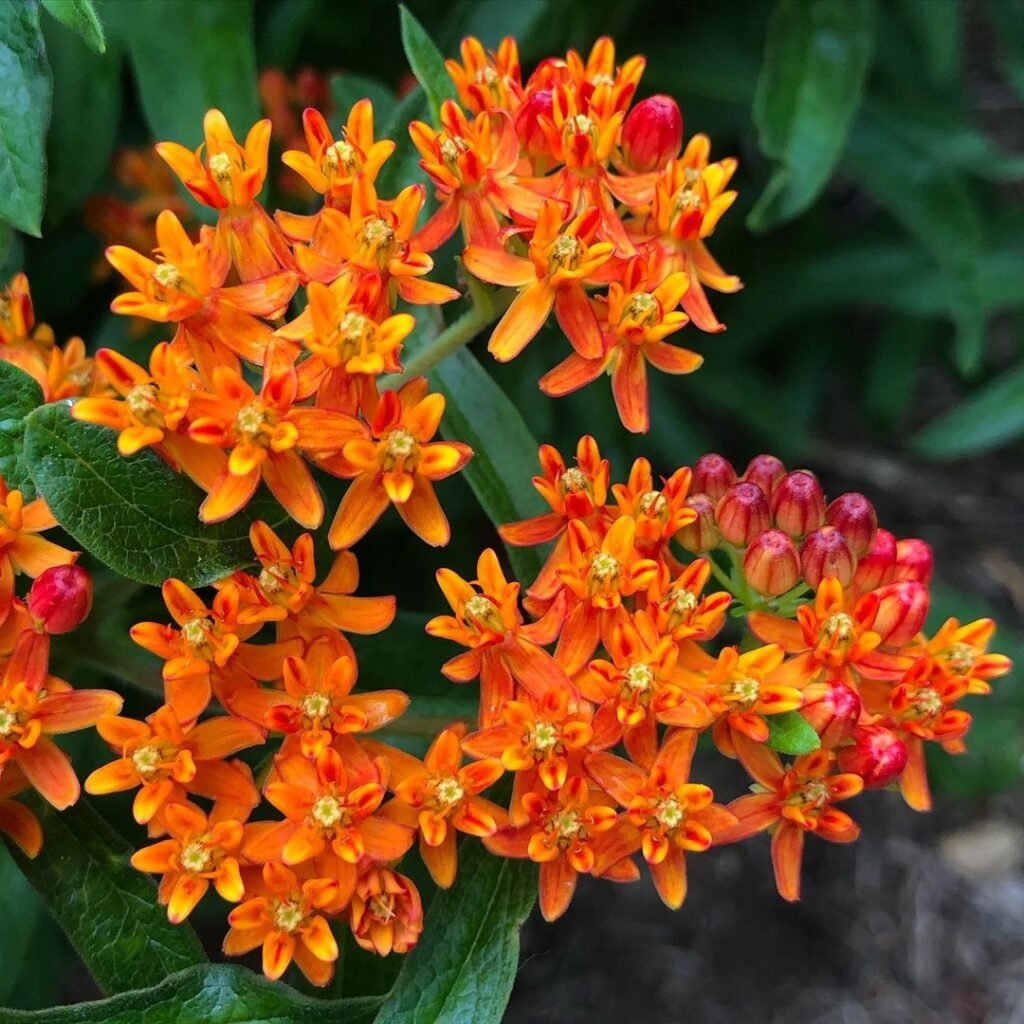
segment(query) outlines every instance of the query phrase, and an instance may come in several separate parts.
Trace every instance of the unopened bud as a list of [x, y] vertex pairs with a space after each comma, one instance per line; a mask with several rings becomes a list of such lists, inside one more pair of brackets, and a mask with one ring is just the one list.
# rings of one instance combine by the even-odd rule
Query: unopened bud
[[897, 546], [895, 538], [892, 533], [884, 529], [877, 529], [868, 550], [859, 560], [854, 578], [857, 588], [862, 592], [873, 590], [892, 581], [894, 576]]
[[917, 581], [903, 580], [886, 585], [875, 592], [880, 601], [872, 629], [881, 636], [881, 644], [892, 647], [901, 647], [911, 642], [923, 628], [930, 607], [930, 598], [927, 588]]
[[710, 453], [699, 458], [693, 467], [692, 490], [707, 495], [713, 502], [717, 502], [732, 485], [736, 483], [738, 478], [735, 470], [730, 462], [718, 454]]
[[741, 479], [757, 484], [770, 499], [773, 495], [776, 484], [786, 475], [786, 469], [783, 463], [776, 457], [770, 454], [761, 454], [753, 458], [748, 465]]
[[718, 546], [720, 537], [715, 521], [715, 509], [713, 501], [705, 493], [690, 494], [685, 505], [697, 512], [697, 519], [680, 529], [676, 535], [678, 542], [687, 550], [696, 554], [702, 554]]
[[865, 788], [872, 789], [883, 788], [896, 780], [906, 767], [908, 756], [907, 748], [901, 738], [891, 730], [881, 726], [865, 726], [854, 730], [852, 745], [843, 747], [838, 751], [839, 765], [842, 771], [857, 774], [863, 779]]
[[540, 156], [547, 152], [549, 145], [538, 119], [542, 116], [551, 120], [553, 113], [553, 91], [549, 88], [530, 92], [515, 114], [514, 124], [518, 136], [525, 152], [532, 157]]
[[786, 533], [773, 529], [760, 533], [747, 548], [743, 563], [746, 580], [758, 593], [771, 597], [776, 597], [791, 589], [798, 582], [800, 575], [800, 558], [794, 543]]
[[741, 481], [729, 488], [717, 503], [715, 514], [719, 532], [726, 541], [740, 547], [748, 545], [761, 533], [770, 528], [770, 513], [768, 500], [761, 488], [755, 484]]
[[848, 492], [839, 496], [829, 504], [825, 514], [825, 521], [842, 532], [855, 555], [860, 556], [869, 550], [878, 527], [876, 512], [871, 502], [862, 494], [855, 492]]
[[622, 143], [623, 155], [629, 167], [638, 174], [662, 169], [679, 154], [682, 146], [683, 132], [683, 119], [678, 104], [670, 96], [654, 95], [640, 102], [631, 110], [624, 122], [622, 132]]
[[896, 559], [894, 580], [911, 580], [916, 581], [926, 586], [930, 583], [933, 569], [933, 556], [931, 546], [923, 540], [912, 538], [898, 540], [896, 547]]
[[799, 470], [789, 473], [780, 479], [775, 486], [771, 501], [772, 514], [776, 526], [791, 536], [797, 538], [805, 536], [822, 525], [825, 514], [825, 499], [821, 488], [813, 474], [807, 471]]
[[801, 550], [801, 560], [804, 579], [815, 590], [825, 577], [836, 577], [844, 588], [851, 582], [854, 573], [855, 563], [853, 555], [842, 533], [834, 527], [824, 526], [805, 537]]
[[800, 712], [820, 736], [822, 745], [827, 748], [834, 748], [850, 737], [859, 720], [862, 706], [860, 698], [854, 689], [840, 680], [832, 680], [820, 685], [813, 684], [805, 692], [805, 702]]
[[93, 590], [92, 579], [87, 570], [76, 564], [52, 567], [46, 570], [34, 580], [27, 597], [27, 605], [32, 618], [49, 634], [61, 634], [73, 630], [85, 620], [91, 610]]

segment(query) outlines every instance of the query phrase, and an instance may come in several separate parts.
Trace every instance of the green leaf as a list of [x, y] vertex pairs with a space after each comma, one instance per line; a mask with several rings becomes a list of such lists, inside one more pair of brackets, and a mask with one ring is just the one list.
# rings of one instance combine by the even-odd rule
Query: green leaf
[[7, 362], [0, 361], [0, 394], [4, 397], [0, 406], [0, 474], [9, 488], [21, 490], [26, 501], [32, 501], [36, 495], [36, 489], [24, 457], [25, 418], [43, 403], [43, 393], [37, 382], [25, 372]]
[[[964, 9], [960, 0], [947, 0], [941, 3], [933, 3], [928, 0], [898, 0], [895, 13], [907, 23], [923, 52], [925, 67], [931, 84], [940, 88], [952, 85], [957, 80], [962, 50], [962, 41], [964, 21]], [[901, 56], [905, 62], [908, 56], [905, 49], [901, 48]]]
[[107, 50], [103, 27], [91, 0], [42, 0], [43, 6], [47, 12], [73, 32], [96, 53], [102, 54]]
[[19, 982], [19, 965], [23, 964], [39, 924], [46, 916], [40, 900], [16, 865], [5, 847], [0, 843], [0, 891], [3, 895], [5, 911], [18, 921], [18, 927], [4, 928], [0, 933], [0, 963], [10, 966], [0, 976], [0, 1005], [9, 1001]]
[[51, 113], [51, 75], [39, 22], [38, 8], [35, 4], [7, 2], [0, 4], [0, 220], [7, 221], [19, 230], [39, 237], [45, 198], [45, 141]]
[[258, 97], [252, 0], [232, 0], [228, 2], [197, 2], [193, 0], [165, 0], [138, 5], [106, 1], [101, 9], [110, 31], [123, 37], [131, 57], [145, 116], [156, 140], [177, 141], [191, 148], [202, 141], [202, 119], [209, 108], [218, 108], [225, 114], [239, 142], [262, 115]]
[[927, 151], [907, 138], [898, 123], [879, 109], [866, 106], [853, 132], [845, 158], [847, 168], [874, 200], [926, 248], [946, 273], [947, 308], [959, 328], [954, 353], [962, 373], [974, 373], [981, 364], [985, 312], [984, 287], [978, 266], [984, 246], [979, 213], [962, 176], [944, 161], [932, 158]]
[[993, 35], [999, 51], [1001, 70], [1020, 98], [1024, 99], [1024, 0], [987, 0], [984, 10], [994, 29]]
[[369, 1024], [381, 1000], [375, 998], [335, 1000], [320, 1000], [301, 995], [280, 982], [269, 982], [249, 969], [236, 965], [210, 965], [181, 971], [153, 987], [125, 993], [105, 1000], [37, 1011], [0, 1010], [0, 1024]]
[[[434, 386], [446, 396], [446, 408], [440, 429], [445, 437], [470, 444], [475, 454], [462, 473], [491, 522], [497, 526], [533, 516], [541, 511], [539, 499], [530, 482], [536, 473], [538, 444], [518, 411], [504, 392], [469, 351], [462, 349], [447, 357], [432, 370], [429, 377]], [[526, 548], [507, 546], [508, 554], [516, 578], [526, 585], [536, 577], [544, 563], [541, 547]]]
[[931, 421], [911, 439], [911, 448], [919, 454], [934, 459], [953, 459], [975, 454], [997, 447], [1024, 435], [1024, 366], [1019, 366], [982, 387], [951, 409]]
[[439, 118], [441, 104], [446, 100], [456, 98], [456, 89], [446, 69], [442, 55], [421, 24], [405, 6], [400, 5], [402, 44], [411, 69], [422, 86], [430, 104], [430, 109], [435, 120]]
[[769, 731], [768, 747], [784, 755], [799, 756], [809, 754], [820, 747], [820, 739], [815, 731], [803, 717], [796, 710], [779, 714], [765, 716]]
[[100, 56], [62, 25], [49, 20], [43, 25], [48, 57], [53, 71], [53, 116], [47, 141], [48, 183], [47, 221], [52, 223], [79, 209], [92, 193], [108, 168], [120, 125], [122, 96], [120, 48], [116, 46], [105, 56]]
[[103, 991], [112, 994], [157, 984], [173, 973], [207, 960], [190, 925], [173, 926], [168, 922], [165, 909], [157, 904], [157, 888], [151, 879], [128, 864], [133, 849], [85, 801], [59, 813], [35, 797], [30, 801], [43, 827], [45, 839], [41, 853], [33, 860], [13, 851], [20, 868], [44, 900]]
[[55, 403], [38, 408], [27, 420], [24, 455], [37, 488], [64, 529], [83, 547], [123, 576], [156, 586], [172, 575], [195, 587], [209, 584], [254, 560], [248, 540], [248, 522], [260, 517], [277, 526], [286, 521], [278, 506], [266, 500], [248, 508], [246, 516], [209, 527], [199, 522], [197, 510], [204, 494], [186, 476], [175, 473], [149, 448], [127, 459], [117, 454], [115, 433], [107, 428], [72, 420], [68, 403]]
[[[344, 73], [331, 76], [330, 87], [340, 118], [347, 118], [349, 112], [355, 103], [364, 98], [369, 98], [373, 106], [375, 130], [379, 134], [383, 125], [389, 125], [393, 117], [398, 101], [390, 88], [377, 80], [354, 74]], [[394, 137], [378, 134], [378, 138]]]
[[458, 880], [451, 890], [439, 891], [427, 912], [420, 944], [406, 957], [395, 985], [382, 1007], [374, 1024], [500, 1024], [518, 968], [519, 930], [536, 900], [536, 872], [532, 863], [495, 857], [474, 841], [461, 844]]
[[426, 183], [428, 179], [424, 171], [419, 167], [420, 155], [409, 135], [408, 124], [414, 120], [424, 120], [430, 116], [428, 101], [424, 89], [417, 87], [399, 101], [384, 126], [378, 129], [380, 138], [390, 138], [396, 142], [396, 150], [384, 165], [377, 179], [377, 192], [383, 196], [391, 196], [407, 185], [413, 183]]
[[781, 162], [746, 220], [751, 230], [764, 231], [799, 214], [810, 206], [826, 184], [844, 148], [852, 120], [858, 108], [871, 55], [874, 6], [867, 0], [780, 0], [770, 21], [764, 61], [754, 96], [753, 114], [763, 152]]

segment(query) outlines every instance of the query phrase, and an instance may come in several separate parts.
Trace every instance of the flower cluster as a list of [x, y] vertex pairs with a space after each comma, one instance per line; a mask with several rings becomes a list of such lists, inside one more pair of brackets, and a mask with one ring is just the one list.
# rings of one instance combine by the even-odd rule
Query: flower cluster
[[[217, 223], [191, 238], [172, 208], [156, 216], [156, 260], [120, 244], [109, 247], [106, 258], [136, 289], [114, 299], [114, 312], [175, 326], [174, 338], [155, 346], [145, 367], [110, 349], [101, 349], [95, 359], [115, 396], [86, 397], [74, 405], [73, 417], [117, 429], [119, 450], [125, 457], [149, 447], [208, 492], [199, 517], [210, 524], [235, 516], [264, 484], [299, 525], [317, 529], [326, 511], [311, 466], [352, 482], [331, 526], [330, 541], [337, 550], [358, 541], [392, 502], [413, 531], [432, 545], [446, 544], [451, 531], [432, 484], [460, 470], [473, 454], [466, 445], [434, 441], [445, 406], [444, 396], [428, 393], [425, 379], [411, 378], [395, 388], [378, 386], [382, 375], [401, 373], [400, 349], [416, 323], [411, 315], [394, 309], [398, 298], [414, 304], [442, 303], [458, 297], [456, 290], [425, 280], [433, 261], [412, 239], [425, 191], [412, 185], [393, 200], [378, 199], [373, 181], [395, 144], [373, 141], [373, 111], [368, 99], [355, 104], [341, 139], [336, 143], [324, 119], [310, 108], [304, 118], [306, 137], [316, 157], [290, 150], [282, 158], [325, 197], [324, 209], [310, 218], [279, 211], [273, 219], [258, 201], [267, 174], [271, 121], [260, 121], [239, 144], [219, 111], [211, 110], [204, 120], [205, 143], [195, 153], [173, 142], [157, 145], [157, 152], [199, 202], [217, 213]], [[305, 287], [306, 307], [289, 321], [284, 318], [300, 285]], [[262, 369], [258, 387], [247, 381], [243, 364]]]
[[[623, 881], [638, 876], [632, 855], [640, 850], [663, 901], [677, 908], [686, 893], [684, 854], [771, 830], [776, 883], [785, 899], [798, 899], [802, 845], [808, 832], [837, 843], [854, 840], [859, 828], [835, 803], [896, 781], [912, 808], [930, 807], [923, 748], [931, 741], [959, 754], [971, 720], [960, 699], [989, 692], [989, 681], [1010, 671], [1009, 659], [987, 651], [995, 623], [948, 621], [931, 637], [922, 632], [929, 606], [930, 548], [920, 539], [898, 540], [878, 525], [873, 507], [863, 495], [849, 492], [827, 502], [813, 473], [787, 470], [774, 456], [756, 457], [740, 479], [727, 460], [712, 454], [658, 482], [645, 458], [636, 460], [625, 483], [615, 484], [593, 438], [584, 437], [572, 465], [548, 445], [540, 449], [542, 472], [533, 482], [551, 511], [500, 530], [507, 544], [529, 546], [555, 542], [523, 601], [532, 623], [519, 610], [519, 584], [506, 581], [493, 551], [484, 551], [473, 583], [443, 569], [437, 578], [454, 614], [430, 621], [427, 631], [468, 648], [443, 667], [458, 684], [480, 678], [480, 729], [465, 737], [462, 748], [476, 758], [497, 758], [515, 777], [507, 825], [483, 840], [494, 853], [539, 861], [541, 910], [549, 920], [565, 911], [580, 872]], [[714, 802], [711, 788], [689, 779], [698, 737], [706, 731], [721, 754], [738, 760], [754, 780], [753, 793], [724, 806]], [[776, 751], [793, 746], [794, 727], [807, 751], [787, 764]], [[725, 589], [706, 592], [713, 576]]]

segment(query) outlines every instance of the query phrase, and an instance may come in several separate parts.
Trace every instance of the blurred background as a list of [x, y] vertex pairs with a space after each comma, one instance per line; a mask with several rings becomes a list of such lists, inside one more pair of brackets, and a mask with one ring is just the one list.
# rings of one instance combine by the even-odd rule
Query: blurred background
[[[448, 56], [468, 33], [492, 47], [507, 33], [518, 37], [525, 75], [539, 59], [612, 35], [620, 60], [641, 52], [649, 63], [638, 96], [668, 92], [683, 109], [686, 133], [708, 132], [714, 157], [738, 156], [738, 201], [721, 222], [710, 248], [747, 286], [737, 295], [711, 297], [727, 332], [708, 336], [689, 326], [678, 340], [706, 356], [698, 374], [652, 380], [653, 429], [646, 437], [625, 434], [603, 382], [556, 402], [537, 392], [536, 379], [564, 355], [564, 340], [545, 335], [513, 363], [498, 367], [476, 346], [536, 437], [569, 452], [582, 433], [594, 433], [620, 480], [640, 453], [664, 474], [716, 450], [741, 467], [762, 450], [817, 473], [829, 495], [860, 489], [876, 503], [881, 524], [900, 536], [921, 536], [936, 549], [935, 618], [995, 615], [1001, 624], [996, 647], [1024, 665], [1024, 7], [1020, 0], [847, 0], [831, 31], [816, 38], [822, 62], [854, 50], [867, 63], [862, 90], [850, 99], [848, 127], [823, 118], [815, 130], [838, 147], [838, 157], [819, 195], [784, 221], [758, 201], [776, 168], [755, 99], [773, 21], [812, 7], [810, 0], [454, 0], [408, 3]], [[808, 843], [803, 903], [789, 907], [775, 895], [766, 840], [691, 858], [690, 896], [677, 915], [663, 908], [649, 886], [586, 885], [557, 926], [530, 921], [508, 1021], [733, 1021], [740, 1012], [765, 1022], [1024, 1022], [1024, 790], [1021, 786], [1024, 692], [1017, 672], [969, 709], [976, 715], [967, 756], [935, 758], [936, 810], [918, 817], [892, 793], [869, 793], [852, 808], [865, 833], [853, 847]], [[146, 250], [154, 202], [200, 216], [148, 154], [155, 135], [197, 145], [204, 106], [212, 97], [240, 136], [263, 108], [275, 121], [275, 155], [292, 144], [302, 107], [316, 104], [336, 127], [359, 95], [375, 99], [379, 129], [411, 81], [399, 40], [397, 7], [388, 0], [339, 5], [325, 0], [174, 0], [146, 3], [98, 3], [112, 49], [100, 59], [56, 21], [44, 26], [55, 88], [47, 214], [43, 240], [10, 241], [3, 272], [28, 272], [38, 318], [96, 347], [115, 346], [139, 361], [159, 334], [141, 332], [106, 311], [120, 284], [107, 276], [100, 254], [114, 240]], [[421, 638], [422, 621], [442, 608], [432, 573], [442, 564], [470, 576], [478, 552], [496, 539], [467, 486], [456, 478], [440, 492], [453, 523], [453, 542], [443, 553], [420, 546], [390, 514], [359, 547], [363, 593], [397, 593], [403, 614], [395, 631], [359, 645], [363, 684], [410, 687], [422, 696], [421, 714], [442, 714], [451, 687], [437, 675], [448, 646]], [[36, 965], [0, 977], [0, 1004], [27, 1008], [95, 996], [87, 976], [1, 850], [0, 892], [28, 923], [2, 947], [4, 964]], [[126, 713], [140, 717], [152, 710], [157, 671], [123, 636], [130, 622], [161, 615], [157, 592], [108, 579], [109, 614], [61, 669], [79, 684], [113, 677], [136, 683]], [[391, 963], [375, 974], [354, 955], [344, 981], [346, 995], [387, 987]], [[267, 206], [302, 209], [307, 200], [277, 163]], [[712, 757], [700, 778], [730, 797], [743, 785], [730, 766]], [[126, 808], [111, 798], [98, 805], [135, 842]], [[75, 752], [80, 775], [104, 759], [87, 741]], [[819, 156], [811, 139], [785, 158], [813, 162]], [[827, 74], [801, 98], [812, 110]], [[436, 256], [439, 267], [454, 266], [455, 246]]]

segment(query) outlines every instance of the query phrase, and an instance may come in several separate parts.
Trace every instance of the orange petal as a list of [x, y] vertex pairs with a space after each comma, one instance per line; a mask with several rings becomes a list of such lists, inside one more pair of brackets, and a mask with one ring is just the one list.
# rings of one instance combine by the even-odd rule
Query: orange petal
[[518, 355], [543, 327], [555, 303], [555, 292], [546, 281], [535, 281], [520, 292], [512, 303], [493, 333], [487, 348], [499, 362], [506, 362]]
[[778, 890], [783, 898], [791, 902], [798, 901], [800, 897], [800, 877], [805, 833], [802, 828], [784, 820], [773, 837], [771, 846], [773, 866]]

